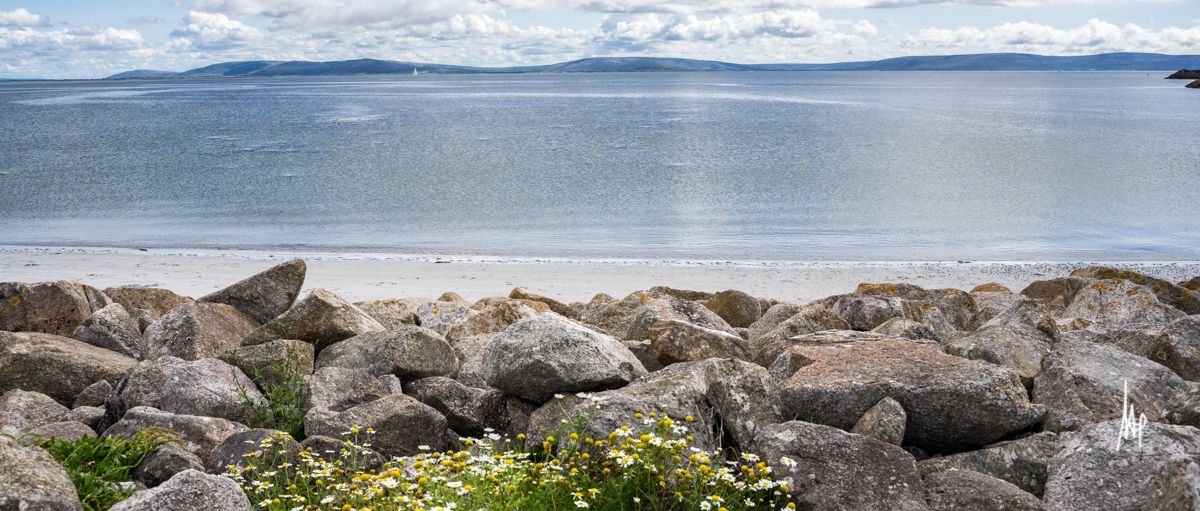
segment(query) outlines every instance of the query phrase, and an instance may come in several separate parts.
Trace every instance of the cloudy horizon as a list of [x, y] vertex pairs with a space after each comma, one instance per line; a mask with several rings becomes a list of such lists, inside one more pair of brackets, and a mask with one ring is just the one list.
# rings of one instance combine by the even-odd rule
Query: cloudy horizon
[[133, 69], [183, 70], [219, 62], [239, 60], [332, 60], [371, 58], [477, 66], [537, 65], [596, 56], [647, 56], [692, 58], [747, 63], [811, 63], [879, 59], [899, 56], [1002, 52], [1073, 55], [1123, 51], [1200, 54], [1200, 4], [1192, 0], [679, 0], [666, 1], [636, 0], [196, 0], [118, 1], [82, 6], [68, 0], [19, 1], [0, 1], [0, 77], [95, 78]]

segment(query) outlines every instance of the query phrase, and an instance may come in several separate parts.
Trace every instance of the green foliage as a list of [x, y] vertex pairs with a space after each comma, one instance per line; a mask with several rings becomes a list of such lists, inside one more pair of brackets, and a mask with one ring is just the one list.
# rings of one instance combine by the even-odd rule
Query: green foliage
[[[347, 455], [329, 462], [309, 450], [294, 456], [279, 456], [277, 439], [268, 439], [244, 467], [232, 469], [227, 475], [237, 481], [257, 508], [278, 511], [297, 509], [335, 509], [365, 511], [445, 511], [451, 509], [497, 511], [534, 510], [668, 511], [685, 510], [736, 511], [788, 509], [786, 486], [774, 479], [770, 468], [750, 453], [733, 460], [692, 447], [687, 425], [665, 417], [637, 416], [636, 429], [625, 425], [604, 439], [581, 438], [578, 423], [569, 424], [540, 444], [526, 446], [524, 434], [510, 440], [491, 433], [484, 439], [466, 440], [464, 451], [423, 452], [415, 456], [394, 459], [378, 471], [365, 471], [353, 464]], [[356, 426], [345, 434], [355, 440], [347, 443], [347, 451], [354, 451], [361, 430]]]
[[263, 370], [256, 369], [253, 378], [258, 384], [260, 391], [267, 400], [265, 404], [251, 399], [246, 388], [239, 383], [237, 389], [245, 405], [253, 410], [254, 415], [247, 423], [249, 427], [272, 429], [286, 432], [296, 439], [304, 439], [304, 421], [303, 398], [305, 383], [298, 356], [290, 350], [283, 363], [273, 362]]
[[120, 484], [131, 481], [133, 472], [151, 452], [163, 443], [172, 440], [168, 434], [147, 429], [130, 440], [113, 437], [82, 437], [76, 440], [53, 439], [39, 440], [37, 445], [48, 451], [54, 459], [64, 467], [69, 474], [86, 511], [103, 511], [132, 495], [132, 489], [123, 488]]

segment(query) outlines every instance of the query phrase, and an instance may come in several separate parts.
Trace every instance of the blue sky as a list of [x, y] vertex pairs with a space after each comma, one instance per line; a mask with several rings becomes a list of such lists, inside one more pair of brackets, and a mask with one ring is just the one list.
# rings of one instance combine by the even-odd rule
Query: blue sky
[[0, 77], [91, 78], [134, 68], [180, 70], [228, 60], [271, 59], [331, 60], [364, 57], [471, 65], [541, 64], [599, 55], [648, 55], [712, 59], [742, 62], [823, 62], [872, 59], [906, 55], [1010, 51], [1060, 55], [1128, 51], [1200, 54], [1200, 0], [442, 0], [51, 0], [0, 1]]

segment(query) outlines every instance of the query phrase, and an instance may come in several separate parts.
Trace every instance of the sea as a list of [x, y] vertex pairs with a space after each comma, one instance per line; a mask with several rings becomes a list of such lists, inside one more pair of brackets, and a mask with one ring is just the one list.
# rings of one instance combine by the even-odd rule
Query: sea
[[491, 256], [513, 258], [697, 261], [1200, 261], [1200, 93], [1158, 72], [664, 72], [636, 73], [233, 78], [0, 83], [0, 245], [310, 251], [335, 253]]

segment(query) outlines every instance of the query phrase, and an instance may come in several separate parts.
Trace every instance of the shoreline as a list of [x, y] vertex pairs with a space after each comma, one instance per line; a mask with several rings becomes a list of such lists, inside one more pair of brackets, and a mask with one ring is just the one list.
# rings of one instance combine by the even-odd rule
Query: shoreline
[[998, 282], [1017, 292], [1031, 281], [1064, 275], [1076, 268], [1097, 264], [1127, 268], [1175, 282], [1200, 275], [1200, 261], [725, 261], [710, 260], [584, 259], [315, 251], [311, 250], [246, 250], [39, 246], [0, 245], [0, 281], [79, 280], [100, 288], [126, 285], [164, 287], [188, 296], [202, 296], [287, 259], [302, 258], [310, 264], [305, 289], [326, 288], [352, 301], [400, 297], [435, 297], [450, 290], [471, 299], [508, 294], [515, 286], [564, 301], [586, 301], [601, 291], [617, 297], [658, 285], [715, 292], [735, 288], [754, 295], [803, 302], [851, 291], [861, 282], [908, 282], [928, 288], [950, 287], [967, 290], [982, 283]]

